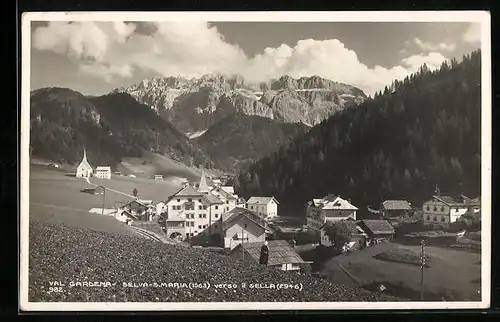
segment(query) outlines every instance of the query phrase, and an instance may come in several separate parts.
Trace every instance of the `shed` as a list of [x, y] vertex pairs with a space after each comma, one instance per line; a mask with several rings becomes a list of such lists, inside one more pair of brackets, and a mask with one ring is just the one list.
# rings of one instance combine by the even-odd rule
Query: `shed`
[[[283, 240], [273, 240], [268, 242], [269, 253], [268, 266], [275, 267], [286, 271], [295, 270], [300, 270], [300, 265], [307, 264], [310, 262], [304, 261], [287, 241]], [[244, 259], [259, 263], [261, 247], [263, 246], [264, 242], [253, 242], [251, 243], [244, 243], [239, 245], [232, 250], [229, 255], [235, 258], [241, 259], [244, 256]], [[244, 251], [242, 252], [242, 246]], [[241, 254], [244, 252], [244, 255]]]
[[384, 220], [359, 220], [358, 224], [368, 236], [370, 240], [376, 243], [385, 240], [392, 240], [396, 231], [394, 229], [388, 221]]

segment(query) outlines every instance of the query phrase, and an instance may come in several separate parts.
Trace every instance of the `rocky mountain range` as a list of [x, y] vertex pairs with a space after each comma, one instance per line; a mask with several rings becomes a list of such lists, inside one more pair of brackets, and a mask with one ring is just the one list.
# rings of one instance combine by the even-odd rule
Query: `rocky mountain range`
[[198, 136], [216, 123], [230, 115], [237, 114], [259, 116], [288, 123], [303, 123], [310, 126], [317, 124], [336, 112], [346, 107], [360, 104], [366, 97], [362, 90], [349, 85], [332, 81], [316, 76], [295, 79], [289, 76], [285, 76], [267, 83], [261, 83], [257, 84], [246, 82], [243, 77], [235, 75], [208, 74], [201, 77], [189, 79], [181, 77], [156, 77], [144, 80], [137, 84], [124, 88], [119, 88], [114, 91], [128, 93], [139, 102], [149, 106], [157, 113], [181, 131], [191, 137]]

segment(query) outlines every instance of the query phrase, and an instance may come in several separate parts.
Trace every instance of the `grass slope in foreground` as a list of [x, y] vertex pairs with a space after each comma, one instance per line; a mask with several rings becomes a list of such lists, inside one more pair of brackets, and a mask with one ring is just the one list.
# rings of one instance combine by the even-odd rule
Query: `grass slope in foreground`
[[[352, 301], [397, 301], [397, 299], [357, 288], [343, 285], [333, 285], [326, 281], [308, 276], [295, 274], [244, 262], [200, 249], [187, 249], [180, 247], [123, 235], [33, 221], [30, 225], [29, 258], [29, 300], [33, 302], [41, 301], [48, 302], [58, 301], [67, 302], [226, 302], [329, 301], [333, 302]], [[123, 287], [123, 282], [148, 283], [193, 283], [211, 283], [210, 289], [204, 289], [143, 287], [135, 288]], [[248, 284], [253, 283], [302, 283], [302, 290], [282, 290], [241, 288], [243, 282]], [[114, 287], [68, 287], [71, 281], [104, 282], [117, 283]], [[48, 293], [50, 281], [60, 281], [66, 285], [62, 292]], [[218, 283], [236, 283], [239, 287], [235, 289], [217, 289], [213, 286]]]

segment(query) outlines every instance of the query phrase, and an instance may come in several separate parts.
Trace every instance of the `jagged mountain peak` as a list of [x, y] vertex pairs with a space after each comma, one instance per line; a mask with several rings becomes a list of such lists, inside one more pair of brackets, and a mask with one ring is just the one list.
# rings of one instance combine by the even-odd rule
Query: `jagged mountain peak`
[[149, 106], [184, 133], [193, 133], [205, 130], [220, 120], [231, 114], [235, 113], [260, 116], [291, 123], [317, 124], [332, 114], [350, 105], [356, 105], [363, 101], [366, 97], [362, 90], [352, 86], [336, 82], [317, 76], [294, 78], [286, 74], [275, 81], [256, 83], [248, 82], [240, 75], [229, 75], [218, 73], [209, 73], [198, 77], [189, 78], [181, 77], [155, 77], [147, 79], [128, 87], [115, 90], [115, 92], [127, 92], [138, 101]]

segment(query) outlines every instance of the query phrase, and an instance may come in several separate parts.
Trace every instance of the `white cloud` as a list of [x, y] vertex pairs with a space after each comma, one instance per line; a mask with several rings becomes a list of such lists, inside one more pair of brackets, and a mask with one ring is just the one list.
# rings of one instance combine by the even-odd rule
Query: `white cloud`
[[81, 72], [112, 82], [115, 77], [124, 78], [132, 76], [135, 68], [168, 76], [182, 75], [188, 77], [199, 76], [206, 73], [238, 73], [253, 81], [265, 81], [285, 75], [296, 77], [315, 75], [358, 86], [369, 95], [389, 84], [395, 79], [402, 79], [410, 73], [416, 71], [421, 64], [426, 63], [432, 69], [446, 59], [443, 55], [433, 52], [426, 55], [417, 55], [405, 58], [397, 65], [389, 68], [377, 66], [371, 68], [360, 62], [355, 52], [336, 39], [318, 41], [311, 39], [300, 40], [293, 46], [283, 44], [276, 48], [266, 48], [262, 53], [250, 58], [237, 46], [227, 43], [215, 28], [206, 23], [188, 22], [179, 23], [165, 22], [155, 23], [157, 29], [149, 35], [135, 33], [134, 25], [121, 23], [80, 22], [76, 23], [51, 23], [45, 27], [40, 27], [34, 32], [33, 47], [40, 50], [51, 50], [60, 54], [66, 54], [78, 63]]
[[470, 43], [479, 43], [481, 40], [481, 24], [479, 23], [471, 23], [466, 31], [463, 35], [463, 40]]
[[418, 38], [413, 38], [413, 42], [420, 50], [427, 51], [438, 51], [436, 50], [446, 51], [450, 52], [455, 50], [456, 46], [453, 44], [440, 43], [438, 44], [433, 44], [429, 42], [425, 42]]

